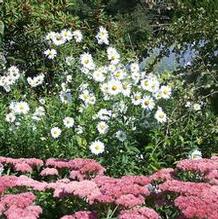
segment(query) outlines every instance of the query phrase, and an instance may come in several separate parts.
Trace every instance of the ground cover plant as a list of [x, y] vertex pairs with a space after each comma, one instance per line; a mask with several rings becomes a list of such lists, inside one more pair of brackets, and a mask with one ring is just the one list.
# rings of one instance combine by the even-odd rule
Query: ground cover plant
[[1, 168], [0, 187], [1, 196], [0, 203], [0, 214], [5, 218], [46, 218], [79, 219], [102, 218], [137, 219], [183, 218], [216, 219], [218, 215], [217, 182], [218, 158], [204, 159], [196, 155], [195, 159], [180, 160], [175, 168], [162, 169], [149, 176], [123, 176], [119, 178], [108, 177], [104, 174], [105, 168], [95, 161], [90, 159], [84, 159], [64, 160], [51, 158], [45, 161], [34, 158], [25, 159], [25, 158], [16, 159], [5, 157], [0, 157]]

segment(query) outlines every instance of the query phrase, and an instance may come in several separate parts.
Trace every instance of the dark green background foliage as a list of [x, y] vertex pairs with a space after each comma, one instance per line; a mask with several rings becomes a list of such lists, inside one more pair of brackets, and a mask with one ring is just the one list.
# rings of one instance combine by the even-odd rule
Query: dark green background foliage
[[[156, 47], [160, 48], [160, 54], [156, 56], [148, 66], [149, 72], [153, 71], [162, 58], [169, 55], [169, 47], [173, 49], [179, 59], [190, 46], [196, 51], [196, 57], [191, 61], [191, 65], [182, 65], [172, 72], [165, 72], [168, 81], [172, 83], [174, 91], [172, 99], [166, 107], [170, 120], [166, 126], [158, 126], [148, 130], [143, 136], [137, 136], [141, 143], [131, 150], [131, 143], [126, 145], [125, 153], [117, 154], [113, 162], [106, 160], [105, 164], [112, 175], [120, 175], [124, 173], [139, 173], [150, 172], [164, 166], [170, 166], [178, 160], [186, 157], [194, 148], [200, 148], [204, 156], [209, 156], [218, 152], [218, 122], [217, 118], [218, 110], [218, 75], [217, 71], [218, 19], [218, 0], [211, 1], [207, 0], [187, 0], [179, 1], [167, 0], [163, 1], [133, 0], [128, 1], [120, 0], [89, 0], [5, 0], [0, 6], [0, 29], [1, 51], [5, 57], [7, 66], [14, 64], [23, 70], [27, 76], [43, 72], [49, 73], [46, 79], [49, 85], [43, 92], [48, 92], [54, 89], [51, 80], [57, 72], [62, 70], [59, 63], [44, 61], [43, 52], [47, 47], [44, 41], [44, 35], [50, 31], [58, 31], [65, 28], [80, 29], [86, 34], [85, 47], [94, 51], [97, 50], [93, 41], [97, 29], [100, 25], [104, 26], [109, 30], [111, 40], [127, 59], [137, 57], [141, 60], [149, 55], [151, 50]], [[22, 147], [31, 144], [31, 135], [20, 142], [11, 151], [11, 145], [15, 143], [10, 135], [0, 127], [1, 149], [1, 155], [30, 156], [35, 149], [30, 147], [26, 152]], [[204, 105], [200, 112], [192, 112], [184, 106], [187, 101], [198, 102], [203, 101]], [[59, 144], [55, 152], [48, 149], [48, 154], [41, 155], [39, 150], [37, 156], [51, 156], [55, 155], [66, 156], [70, 154], [69, 148], [64, 152]], [[0, 117], [3, 121], [5, 107], [4, 102], [5, 94], [1, 93], [1, 107]], [[78, 55], [82, 50], [76, 50], [72, 45], [72, 49], [68, 51], [69, 55]], [[140, 152], [144, 158], [138, 159], [135, 151]], [[11, 142], [7, 140], [11, 137]]]

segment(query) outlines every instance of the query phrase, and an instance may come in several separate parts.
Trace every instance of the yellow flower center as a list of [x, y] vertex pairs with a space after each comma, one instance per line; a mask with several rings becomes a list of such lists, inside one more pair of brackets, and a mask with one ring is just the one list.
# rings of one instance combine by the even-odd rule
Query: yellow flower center
[[112, 88], [113, 91], [116, 91], [117, 90], [117, 86], [115, 85], [113, 85]]

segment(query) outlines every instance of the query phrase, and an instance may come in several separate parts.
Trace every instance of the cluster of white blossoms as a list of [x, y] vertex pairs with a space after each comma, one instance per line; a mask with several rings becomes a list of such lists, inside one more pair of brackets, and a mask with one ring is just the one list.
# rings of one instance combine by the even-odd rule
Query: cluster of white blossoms
[[194, 111], [200, 111], [204, 104], [204, 102], [202, 101], [198, 102], [200, 103], [196, 103], [189, 101], [187, 101], [185, 105], [185, 107], [189, 108]]
[[[108, 46], [107, 52], [108, 64], [96, 68], [96, 64], [95, 64], [91, 54], [87, 53], [80, 55], [80, 61], [82, 66], [80, 71], [85, 74], [89, 80], [90, 78], [95, 82], [99, 83], [99, 87], [103, 95], [103, 100], [112, 100], [118, 96], [122, 95], [126, 97], [129, 97], [133, 105], [137, 106], [140, 105], [144, 109], [148, 111], [153, 111], [156, 107], [156, 112], [153, 117], [160, 123], [164, 123], [167, 121], [167, 117], [162, 108], [157, 105], [157, 101], [161, 99], [165, 99], [166, 100], [170, 98], [172, 94], [172, 88], [168, 85], [162, 85], [159, 81], [157, 76], [152, 73], [147, 74], [145, 72], [140, 71], [140, 65], [136, 62], [132, 63], [129, 67], [123, 66], [120, 62], [120, 56], [116, 49]], [[90, 95], [90, 92], [87, 90], [83, 90], [80, 95], [80, 99], [84, 100], [89, 100], [91, 96], [94, 98], [94, 94]], [[97, 101], [93, 101], [92, 104], [93, 104]]]
[[[9, 106], [9, 108], [10, 112], [6, 114], [6, 116], [5, 120], [9, 123], [13, 123], [15, 122], [17, 117], [22, 118], [19, 116], [24, 116], [30, 113], [30, 107], [28, 103], [24, 101], [20, 101], [18, 102], [12, 101]], [[45, 108], [42, 106], [38, 106], [40, 107], [36, 107], [34, 112], [31, 115], [32, 120], [36, 121], [40, 121], [45, 114]]]
[[[80, 30], [76, 30], [72, 32], [73, 31], [65, 29], [59, 32], [50, 32], [46, 35], [45, 39], [47, 40], [50, 45], [59, 46], [60, 46], [70, 41], [74, 38], [74, 40], [78, 43], [82, 42], [83, 36]], [[44, 55], [49, 59], [53, 59], [57, 56], [57, 52], [56, 49], [52, 48], [50, 49], [46, 49], [48, 50], [44, 51]]]
[[[135, 107], [140, 107], [142, 111], [153, 112], [153, 116], [159, 123], [163, 123], [167, 122], [167, 116], [163, 109], [158, 104], [160, 99], [168, 100], [172, 94], [172, 88], [168, 85], [162, 84], [157, 75], [153, 73], [146, 73], [146, 71], [142, 71], [138, 62], [136, 61], [128, 65], [123, 65], [121, 62], [121, 56], [117, 49], [109, 45], [109, 35], [107, 30], [103, 27], [100, 27], [96, 37], [98, 44], [107, 46], [106, 51], [107, 60], [105, 65], [98, 65], [95, 61], [91, 53], [87, 51], [82, 53], [78, 58], [70, 56], [66, 57], [66, 64], [69, 66], [75, 65], [79, 60], [81, 76], [84, 78], [82, 83], [78, 88], [79, 94], [76, 98], [81, 101], [80, 103], [79, 112], [81, 113], [90, 105], [94, 105], [104, 101], [107, 106], [107, 102], [114, 103], [118, 103], [108, 109], [104, 108], [100, 109], [98, 113], [93, 116], [93, 120], [97, 121], [96, 125], [96, 129], [99, 135], [107, 134], [110, 130], [109, 120], [116, 119], [121, 114], [125, 114], [130, 106], [130, 104]], [[71, 40], [76, 35], [66, 30], [57, 34], [52, 32], [47, 35], [46, 39], [57, 46]], [[70, 103], [72, 100], [72, 94], [71, 90], [67, 85], [71, 83], [72, 79], [69, 74], [65, 78], [65, 82], [61, 85], [62, 89], [59, 94], [62, 102], [66, 104]], [[94, 154], [100, 154], [104, 148], [104, 144], [99, 139], [91, 144], [90, 149]], [[125, 131], [118, 128], [112, 136], [123, 142], [127, 140], [127, 135]], [[125, 118], [126, 123], [134, 123], [135, 119], [134, 117]], [[82, 35], [79, 30], [78, 35], [82, 41]], [[101, 95], [97, 94], [96, 88], [100, 90]], [[120, 98], [125, 100], [123, 101], [117, 102]], [[135, 130], [134, 124], [131, 130]], [[115, 110], [116, 107], [119, 110]]]
[[83, 36], [80, 30], [76, 30], [72, 32], [73, 31], [65, 29], [59, 32], [49, 32], [46, 36], [46, 40], [51, 44], [55, 44], [53, 45], [59, 46], [64, 44], [73, 39], [73, 37], [76, 42], [81, 42], [83, 38]]
[[11, 86], [15, 84], [17, 82], [21, 75], [19, 69], [15, 66], [11, 66], [11, 67], [7, 69], [7, 70], [3, 76], [0, 76], [0, 87], [3, 87], [6, 92], [9, 92], [11, 90]]
[[37, 75], [39, 76], [32, 77], [34, 78], [28, 77], [27, 80], [28, 84], [32, 87], [36, 87], [40, 85], [44, 82], [45, 75], [41, 73], [42, 74]]
[[[53, 139], [57, 139], [65, 132], [64, 129], [73, 129], [77, 135], [82, 135], [86, 131], [86, 127], [81, 125], [80, 123], [83, 112], [90, 107], [90, 111], [93, 124], [95, 124], [95, 134], [89, 146], [92, 153], [96, 155], [102, 154], [105, 150], [104, 138], [110, 138], [121, 143], [125, 143], [129, 138], [128, 134], [130, 131], [134, 132], [138, 124], [145, 126], [147, 116], [154, 118], [159, 123], [163, 124], [167, 122], [168, 118], [160, 104], [169, 99], [172, 94], [172, 88], [168, 85], [162, 82], [160, 76], [153, 73], [147, 73], [144, 69], [142, 70], [140, 64], [136, 61], [126, 65], [121, 63], [122, 58], [117, 49], [109, 44], [109, 35], [107, 31], [104, 27], [100, 27], [96, 37], [97, 43], [105, 46], [105, 63], [100, 65], [86, 48], [86, 52], [82, 52], [78, 57], [66, 56], [65, 62], [68, 69], [60, 77], [61, 83], [57, 84], [60, 100], [66, 107], [74, 101], [79, 104], [75, 108], [78, 115], [70, 117], [69, 115], [61, 115], [61, 122], [53, 124], [51, 124], [50, 135]], [[73, 39], [77, 42], [81, 42], [83, 38], [81, 31], [77, 30], [73, 31], [65, 29], [59, 32], [51, 32], [47, 34], [46, 39], [48, 41], [50, 48], [44, 52], [48, 59], [52, 59], [58, 55], [56, 49], [57, 47], [69, 42]], [[6, 121], [11, 123], [15, 122], [17, 116], [29, 114], [30, 108], [27, 102], [21, 101], [19, 102], [12, 102], [9, 107], [10, 111], [6, 116]], [[41, 106], [36, 106], [34, 112], [28, 116], [35, 122], [42, 120], [46, 115], [46, 107], [45, 100], [40, 101]], [[28, 77], [26, 82], [33, 88], [43, 84], [46, 76], [42, 73], [34, 77]], [[20, 77], [19, 70], [14, 66], [7, 70], [9, 76], [16, 80]], [[74, 75], [71, 74], [70, 67], [73, 67]], [[0, 77], [0, 86], [4, 80]], [[77, 71], [74, 67], [78, 67]]]
[[10, 112], [6, 114], [5, 120], [9, 123], [11, 123], [15, 122], [16, 118], [16, 116], [21, 115], [26, 115], [29, 111], [30, 110], [29, 105], [27, 102], [23, 101], [18, 101], [20, 102], [11, 102], [10, 106], [9, 107]]

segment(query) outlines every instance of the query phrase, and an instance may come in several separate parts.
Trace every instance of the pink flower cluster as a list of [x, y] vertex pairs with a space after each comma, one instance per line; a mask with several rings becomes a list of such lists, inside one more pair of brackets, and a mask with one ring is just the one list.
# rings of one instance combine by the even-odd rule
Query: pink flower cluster
[[16, 219], [20, 218], [25, 219], [37, 219], [42, 212], [42, 211], [41, 207], [34, 205], [33, 203], [35, 199], [35, 195], [33, 193], [29, 192], [25, 193], [15, 194], [10, 194], [2, 196], [0, 199], [0, 215], [4, 215], [3, 214], [9, 219]]
[[[86, 211], [80, 211], [62, 217], [61, 219], [98, 219], [97, 214], [100, 208], [96, 208], [95, 212], [87, 210], [89, 207], [93, 210], [95, 206], [117, 206], [116, 215], [119, 219], [159, 219], [160, 217], [156, 211], [147, 207], [148, 201], [152, 200], [160, 206], [163, 205], [173, 204], [175, 208], [179, 210], [181, 214], [179, 218], [218, 219], [218, 158], [193, 160], [186, 160], [180, 161], [175, 169], [162, 169], [149, 176], [124, 176], [120, 178], [115, 178], [104, 175], [104, 169], [100, 164], [93, 160], [88, 159], [60, 160], [52, 158], [44, 162], [37, 159], [16, 159], [0, 157], [0, 163], [4, 169], [10, 168], [17, 169], [16, 165], [25, 167], [30, 166], [26, 169], [18, 168], [17, 172], [29, 173], [29, 171], [24, 171], [30, 167], [39, 171], [38, 177], [35, 171], [34, 173], [35, 179], [29, 176], [21, 175], [16, 176], [10, 175], [6, 175], [0, 176], [0, 214], [10, 219], [18, 218], [31, 219], [39, 218], [42, 211], [41, 207], [33, 205], [36, 197], [33, 193], [41, 192], [46, 193], [52, 193], [55, 199], [70, 198], [79, 198], [87, 203]], [[178, 173], [188, 172], [201, 174], [200, 182], [183, 181], [178, 177]], [[68, 177], [61, 178], [61, 172], [67, 172], [64, 170], [68, 170]], [[57, 176], [51, 180], [45, 176]], [[9, 191], [15, 191], [17, 194], [8, 194]], [[171, 197], [171, 201], [167, 203], [167, 197]], [[33, 191], [31, 192], [22, 193], [26, 191]]]
[[97, 219], [97, 217], [96, 213], [88, 211], [81, 211], [77, 212], [71, 215], [67, 215], [62, 217], [61, 219]]
[[121, 211], [121, 212], [118, 218], [121, 219], [158, 219], [160, 218], [158, 214], [152, 209], [146, 207], [142, 207], [140, 208], [134, 208], [130, 210], [125, 210]]
[[218, 157], [216, 156], [215, 156], [210, 159], [206, 159], [190, 160], [183, 160], [179, 162], [178, 161], [177, 167], [179, 170], [195, 172], [195, 173], [199, 173], [212, 184], [214, 184], [218, 185]]
[[33, 168], [42, 166], [43, 165], [43, 161], [39, 159], [33, 158], [23, 158], [17, 159], [4, 157], [0, 157], [0, 164], [6, 165], [6, 164], [10, 166], [16, 171], [23, 173], [31, 173], [33, 170]]
[[151, 194], [146, 186], [150, 181], [148, 177], [138, 176], [126, 176], [119, 179], [112, 178], [112, 177], [103, 176], [99, 176], [94, 179], [94, 180], [100, 191], [100, 195], [96, 197], [96, 201], [103, 203], [114, 203], [118, 205], [122, 206], [126, 208], [130, 208], [136, 206], [144, 204], [145, 200], [145, 197], [149, 196]]
[[70, 170], [70, 174], [69, 178], [73, 179], [77, 179], [81, 181], [81, 180], [88, 179], [95, 177], [97, 175], [103, 175], [105, 171], [105, 169], [98, 163], [94, 160], [88, 159], [83, 159], [77, 158], [73, 160], [62, 160], [51, 158], [46, 161], [46, 166], [58, 169], [66, 169]]

